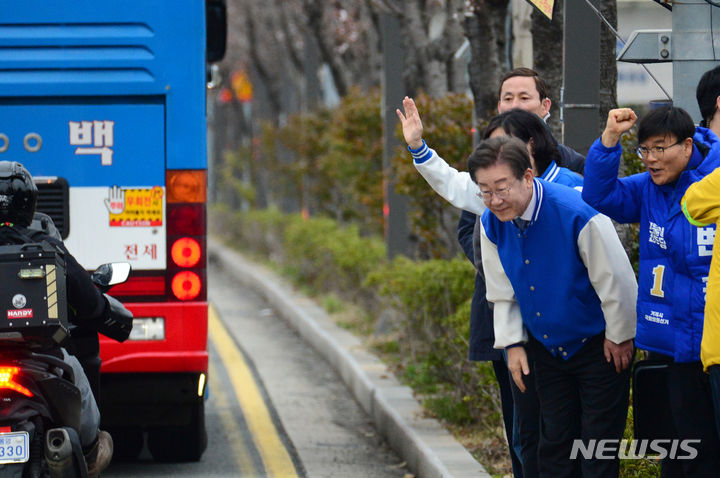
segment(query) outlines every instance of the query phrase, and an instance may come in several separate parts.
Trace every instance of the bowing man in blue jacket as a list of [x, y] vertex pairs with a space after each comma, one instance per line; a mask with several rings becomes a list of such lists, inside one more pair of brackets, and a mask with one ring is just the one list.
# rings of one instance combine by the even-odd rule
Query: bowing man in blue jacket
[[494, 304], [495, 347], [506, 350], [509, 370], [518, 388], [525, 390], [523, 376], [529, 374], [528, 355], [534, 364], [535, 384], [540, 403], [542, 424], [538, 449], [539, 475], [543, 477], [611, 477], [619, 474], [619, 459], [593, 460], [578, 456], [571, 458], [574, 440], [620, 440], [625, 427], [629, 389], [629, 366], [632, 360], [635, 329], [634, 313], [637, 287], [633, 270], [610, 220], [587, 205], [576, 190], [534, 178], [525, 144], [515, 138], [499, 137], [486, 140], [478, 146], [469, 159], [470, 174], [476, 181], [487, 208], [481, 219], [482, 230], [481, 245], [488, 300]]

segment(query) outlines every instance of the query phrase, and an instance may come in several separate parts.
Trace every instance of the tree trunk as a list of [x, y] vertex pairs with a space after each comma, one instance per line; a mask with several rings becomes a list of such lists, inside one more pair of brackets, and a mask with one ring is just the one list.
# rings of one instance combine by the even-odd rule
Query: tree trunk
[[450, 92], [458, 90], [464, 82], [458, 80], [455, 68], [454, 54], [464, 42], [460, 20], [463, 14], [464, 4], [462, 0], [446, 0], [442, 2], [428, 2], [424, 0], [409, 0], [403, 2], [400, 17], [404, 38], [405, 58], [404, 81], [409, 95], [416, 96], [420, 89], [434, 97], [442, 96]]
[[304, 10], [306, 15], [308, 28], [315, 36], [323, 61], [328, 65], [333, 78], [336, 90], [341, 97], [347, 93], [349, 86], [346, 72], [342, 66], [339, 56], [335, 54], [332, 43], [332, 36], [327, 32], [328, 28], [324, 20], [325, 2], [321, 0], [304, 1]]
[[[615, 59], [616, 55], [616, 38], [612, 31], [603, 23], [601, 27], [600, 64], [600, 111], [598, 127], [598, 136], [604, 128], [609, 110], [617, 108], [617, 64]], [[600, 10], [603, 15], [613, 27], [617, 31], [617, 5], [616, 0], [601, 0], [600, 5]]]
[[506, 58], [506, 28], [505, 21], [509, 0], [476, 0], [465, 16], [463, 24], [465, 34], [470, 44], [471, 60], [468, 66], [470, 85], [473, 95], [476, 115], [479, 122], [492, 116], [496, 113], [498, 97], [498, 82], [505, 70]]
[[555, 3], [552, 22], [535, 8], [532, 13], [531, 18], [532, 23], [533, 59], [534, 68], [548, 85], [552, 102], [550, 113], [551, 117], [548, 122], [554, 136], [558, 138], [562, 137], [562, 126], [560, 122], [560, 95], [563, 78], [563, 55], [561, 54], [563, 46], [563, 12], [564, 0], [556, 0]]

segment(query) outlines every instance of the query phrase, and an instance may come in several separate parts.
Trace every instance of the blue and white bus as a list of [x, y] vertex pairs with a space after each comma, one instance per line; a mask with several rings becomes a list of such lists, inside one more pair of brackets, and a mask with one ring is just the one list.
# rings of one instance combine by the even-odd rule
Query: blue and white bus
[[88, 271], [107, 261], [127, 261], [133, 265], [132, 279], [109, 292], [123, 301], [136, 317], [132, 337], [123, 345], [101, 337], [102, 370], [99, 397], [104, 427], [114, 432], [117, 450], [125, 455], [140, 452], [143, 431], [149, 431], [149, 448], [156, 458], [166, 460], [198, 460], [205, 449], [204, 400], [208, 364], [207, 341], [206, 227], [206, 81], [209, 61], [219, 60], [224, 52], [225, 22], [223, 0], [0, 0], [0, 139], [0, 160], [20, 161], [33, 174], [40, 189], [39, 210], [52, 216], [70, 251]]

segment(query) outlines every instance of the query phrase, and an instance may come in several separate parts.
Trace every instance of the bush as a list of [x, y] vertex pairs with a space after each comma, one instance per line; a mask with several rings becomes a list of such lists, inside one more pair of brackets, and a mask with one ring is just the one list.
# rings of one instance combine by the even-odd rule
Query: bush
[[401, 368], [403, 376], [413, 387], [427, 394], [424, 404], [440, 418], [454, 424], [483, 423], [483, 426], [499, 425], [499, 397], [494, 373], [488, 363], [477, 364], [468, 361], [470, 304], [474, 289], [474, 270], [466, 258], [460, 257], [447, 261], [443, 260], [413, 261], [399, 256], [390, 263], [369, 274], [366, 284], [376, 287], [380, 295], [386, 297], [392, 305], [402, 312], [403, 320], [399, 331], [401, 336], [399, 343], [400, 355], [407, 358]]
[[[366, 285], [376, 288], [377, 292], [388, 300], [390, 305], [401, 311], [404, 320], [403, 329], [407, 352], [414, 358], [417, 351], [424, 354], [438, 338], [444, 339], [462, 335], [465, 341], [465, 353], [467, 349], [467, 335], [463, 333], [467, 327], [457, 331], [452, 328], [453, 323], [448, 317], [452, 316], [462, 304], [472, 297], [474, 284], [474, 270], [467, 260], [455, 259], [451, 261], [435, 260], [416, 262], [399, 255], [391, 262], [370, 273], [367, 278]], [[463, 324], [468, 324], [469, 309]]]
[[292, 269], [298, 281], [312, 288], [315, 292], [334, 291], [345, 299], [368, 302], [374, 297], [373, 293], [361, 286], [366, 275], [385, 261], [386, 252], [384, 242], [377, 238], [362, 237], [355, 225], [343, 227], [333, 220], [325, 218], [311, 218], [307, 220], [291, 222], [284, 231], [283, 240], [285, 251], [286, 264]]
[[355, 222], [365, 231], [379, 235], [383, 229], [383, 138], [379, 88], [366, 92], [353, 87], [349, 93], [333, 111], [322, 109], [308, 113], [290, 115], [282, 128], [265, 121], [261, 129], [259, 148], [262, 166], [272, 181], [272, 200], [285, 206], [291, 204], [308, 214], [329, 216], [341, 223]]
[[336, 292], [338, 296], [347, 300], [358, 302], [365, 308], [375, 312], [378, 306], [375, 292], [362, 286], [367, 274], [387, 261], [384, 242], [376, 237], [365, 237], [360, 234], [357, 225], [343, 226], [330, 219], [321, 217], [303, 218], [301, 214], [285, 214], [274, 208], [244, 212], [233, 212], [223, 206], [212, 206], [211, 211], [211, 231], [216, 235], [229, 241], [237, 248], [254, 255], [268, 258], [279, 266], [297, 282], [315, 293]]
[[301, 219], [299, 215], [285, 214], [274, 208], [263, 210], [253, 210], [246, 212], [236, 212], [223, 205], [213, 205], [211, 209], [210, 231], [216, 235], [231, 240], [239, 248], [247, 252], [267, 258], [277, 263], [283, 262], [285, 249], [282, 239], [285, 228], [290, 224]]
[[369, 233], [381, 234], [383, 230], [383, 137], [381, 103], [381, 91], [377, 88], [364, 92], [355, 86], [341, 101], [340, 105], [333, 111], [326, 133], [323, 137], [324, 152], [318, 158], [317, 165], [324, 177], [323, 182], [316, 185], [331, 188], [331, 216], [341, 222], [353, 222]]

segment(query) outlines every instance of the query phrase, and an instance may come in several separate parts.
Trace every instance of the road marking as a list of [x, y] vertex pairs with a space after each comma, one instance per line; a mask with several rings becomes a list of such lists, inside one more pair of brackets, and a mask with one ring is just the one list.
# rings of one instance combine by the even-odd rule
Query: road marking
[[222, 372], [216, 369], [220, 367], [226, 368], [221, 364], [215, 365], [211, 360], [209, 377], [210, 387], [212, 394], [210, 399], [214, 401], [220, 417], [225, 439], [226, 439], [235, 461], [238, 467], [238, 472], [243, 476], [255, 477], [259, 475], [247, 445], [246, 441], [243, 437], [243, 432], [236, 422], [237, 418], [233, 413], [229, 395], [218, 376]]
[[211, 306], [209, 312], [209, 335], [226, 369], [254, 442], [262, 459], [268, 477], [281, 478], [300, 478], [291, 458], [279, 435], [259, 388], [247, 363], [225, 327], [220, 320], [215, 309]]

